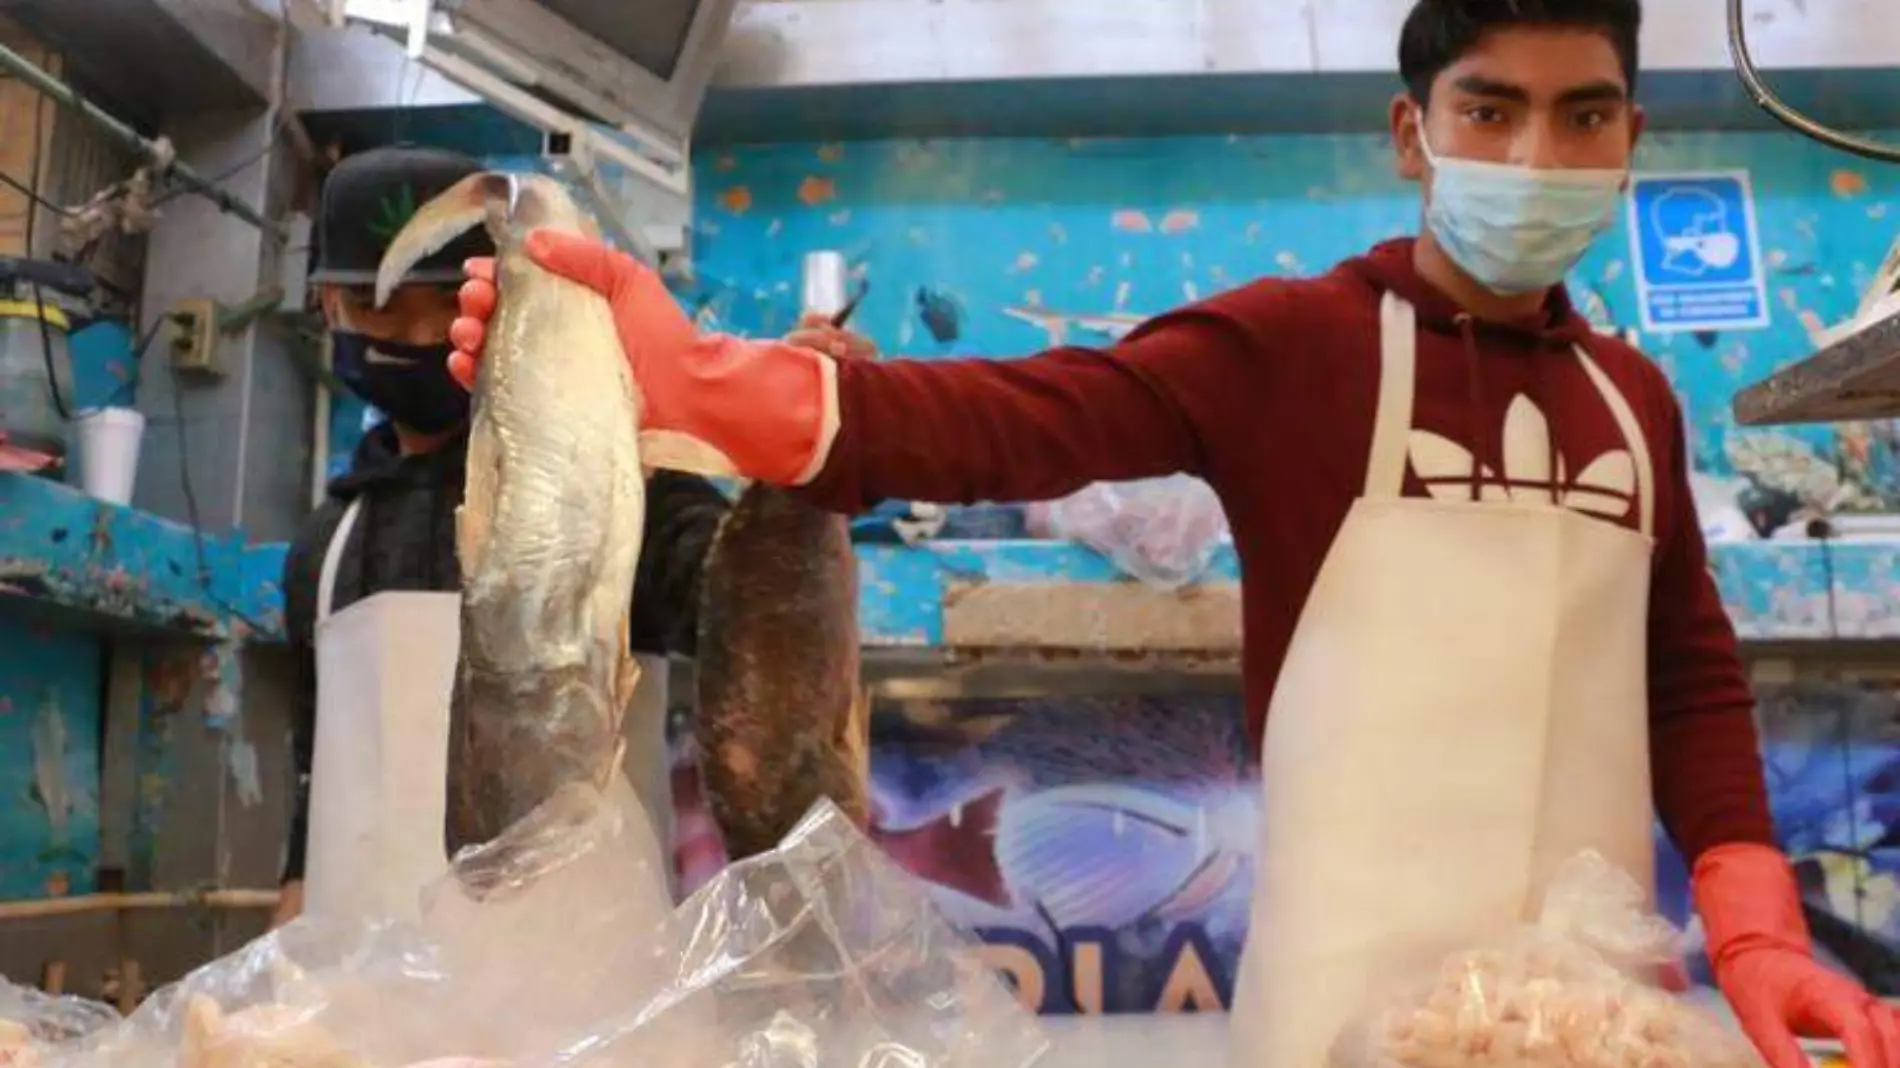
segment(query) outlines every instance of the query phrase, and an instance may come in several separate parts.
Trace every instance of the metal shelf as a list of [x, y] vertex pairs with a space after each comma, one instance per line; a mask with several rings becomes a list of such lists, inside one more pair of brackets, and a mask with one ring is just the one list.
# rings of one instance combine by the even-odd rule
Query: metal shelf
[[1900, 417], [1900, 310], [1862, 328], [1737, 394], [1732, 406], [1737, 422], [1746, 426], [1822, 423]]
[[215, 537], [134, 509], [107, 504], [60, 483], [25, 475], [0, 472], [0, 608], [13, 615], [108, 632], [141, 632], [209, 640], [244, 631], [268, 641], [281, 636], [281, 609], [277, 582], [282, 546], [248, 548], [239, 535]]

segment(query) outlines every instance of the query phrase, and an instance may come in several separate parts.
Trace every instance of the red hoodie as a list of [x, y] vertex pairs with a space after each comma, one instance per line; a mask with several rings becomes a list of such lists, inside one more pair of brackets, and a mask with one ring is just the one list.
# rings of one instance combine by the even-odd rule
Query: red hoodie
[[[1652, 767], [1657, 813], [1690, 862], [1708, 847], [1731, 841], [1773, 843], [1747, 683], [1737, 656], [1734, 635], [1713, 583], [1689, 488], [1682, 412], [1662, 372], [1636, 350], [1591, 330], [1558, 288], [1538, 323], [1514, 327], [1477, 323], [1414, 272], [1411, 241], [1393, 241], [1314, 280], [1266, 279], [1153, 319], [1107, 351], [1065, 347], [1020, 360], [844, 362], [839, 365], [840, 429], [825, 469], [808, 490], [816, 502], [852, 511], [889, 497], [955, 502], [1049, 500], [1093, 482], [1189, 473], [1209, 481], [1224, 503], [1243, 574], [1244, 684], [1255, 739], [1306, 598], [1347, 511], [1364, 486], [1378, 378], [1378, 302], [1388, 288], [1416, 306], [1419, 325], [1415, 425], [1471, 450], [1492, 473], [1513, 473], [1503, 452], [1507, 408], [1523, 397], [1546, 417], [1568, 478], [1623, 442], [1616, 421], [1568, 347], [1582, 342], [1631, 404], [1648, 440], [1657, 479], [1649, 644]], [[1407, 471], [1407, 495], [1427, 495], [1415, 471]], [[1633, 526], [1634, 507], [1614, 521]]]

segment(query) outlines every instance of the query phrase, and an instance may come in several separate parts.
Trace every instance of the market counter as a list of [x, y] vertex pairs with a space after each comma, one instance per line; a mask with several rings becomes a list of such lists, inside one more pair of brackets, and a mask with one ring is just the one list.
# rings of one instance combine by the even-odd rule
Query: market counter
[[[1034, 539], [859, 545], [863, 641], [871, 649], [1036, 650], [1117, 656], [1154, 655], [1186, 661], [1231, 661], [1239, 649], [1239, 565], [1230, 544], [1219, 548], [1205, 576], [1174, 592], [1141, 585], [1122, 575], [1108, 559], [1079, 544]], [[75, 617], [98, 629], [157, 629], [191, 637], [280, 641], [283, 543], [246, 544], [240, 532], [210, 535], [135, 509], [104, 504], [58, 482], [0, 473], [0, 598], [16, 607]], [[1900, 639], [1900, 539], [1726, 542], [1710, 546], [1712, 569], [1741, 639], [1749, 643]]]

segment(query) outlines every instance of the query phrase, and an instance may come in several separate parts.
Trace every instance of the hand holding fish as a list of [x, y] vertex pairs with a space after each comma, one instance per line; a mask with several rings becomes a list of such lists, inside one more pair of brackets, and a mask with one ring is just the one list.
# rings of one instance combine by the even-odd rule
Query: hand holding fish
[[[709, 475], [738, 475], [778, 485], [801, 485], [817, 475], [837, 428], [836, 367], [809, 347], [783, 341], [749, 341], [725, 335], [700, 335], [652, 269], [600, 242], [566, 233], [536, 230], [525, 241], [526, 254], [541, 268], [595, 290], [609, 301], [619, 339], [642, 395], [641, 440], [643, 458], [651, 465]], [[471, 387], [498, 297], [493, 260], [477, 259], [465, 265], [469, 276], [459, 294], [461, 315], [452, 326], [451, 338], [458, 351], [450, 357], [450, 371], [466, 387]]]
[[832, 317], [822, 312], [808, 312], [802, 315], [796, 328], [783, 339], [786, 343], [814, 350], [836, 359], [877, 359], [878, 352], [873, 342], [863, 335], [834, 324]]

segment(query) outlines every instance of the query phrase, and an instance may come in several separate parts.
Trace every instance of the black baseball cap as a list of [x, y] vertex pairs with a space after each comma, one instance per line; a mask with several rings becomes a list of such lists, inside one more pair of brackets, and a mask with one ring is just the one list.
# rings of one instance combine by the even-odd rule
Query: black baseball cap
[[[331, 170], [322, 187], [319, 212], [314, 229], [315, 259], [308, 279], [311, 283], [357, 286], [373, 284], [382, 255], [393, 237], [421, 206], [462, 179], [485, 168], [479, 160], [453, 151], [413, 146], [394, 146], [373, 149], [346, 157]], [[483, 228], [477, 226], [436, 253], [420, 261], [403, 279], [403, 284], [454, 284], [464, 279], [462, 264], [470, 257], [495, 255], [495, 247]]]

